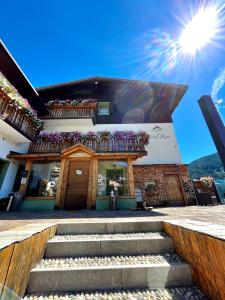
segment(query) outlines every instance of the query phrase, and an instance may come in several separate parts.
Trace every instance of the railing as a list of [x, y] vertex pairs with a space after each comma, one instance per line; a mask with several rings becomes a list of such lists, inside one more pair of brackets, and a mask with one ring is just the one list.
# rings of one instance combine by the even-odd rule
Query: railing
[[96, 103], [91, 103], [93, 104], [81, 105], [56, 105], [48, 106], [49, 114], [43, 117], [43, 119], [59, 119], [88, 118], [95, 118], [96, 107]]
[[[77, 145], [81, 143], [87, 147], [97, 152], [97, 153], [116, 152], [144, 152], [146, 151], [143, 143], [142, 143], [137, 140], [136, 141], [132, 140], [110, 140], [96, 141], [86, 140], [88, 141], [77, 142]], [[73, 144], [69, 143], [59, 143], [45, 142], [41, 141], [41, 142], [31, 144], [29, 150], [30, 153], [59, 153], [63, 150], [75, 145], [73, 142]]]
[[18, 131], [29, 139], [34, 139], [36, 135], [40, 132], [41, 128], [35, 121], [33, 117], [33, 116], [26, 114], [25, 111], [17, 106], [6, 93], [0, 89], [0, 119], [4, 120], [7, 123]]

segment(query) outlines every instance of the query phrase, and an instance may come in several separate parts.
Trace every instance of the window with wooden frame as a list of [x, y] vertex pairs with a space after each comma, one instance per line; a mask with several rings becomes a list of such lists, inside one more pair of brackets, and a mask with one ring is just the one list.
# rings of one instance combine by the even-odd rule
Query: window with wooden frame
[[32, 165], [32, 167], [26, 193], [26, 196], [38, 197], [42, 197], [55, 196], [56, 194], [60, 170], [60, 162], [58, 161], [35, 161]]
[[98, 166], [98, 173], [97, 194], [99, 196], [103, 196], [110, 195], [110, 191], [113, 190], [118, 190], [119, 197], [120, 196], [127, 195], [129, 194], [128, 177], [128, 165], [127, 161], [123, 160], [100, 160]]
[[110, 109], [109, 111], [110, 106], [109, 102], [98, 102], [98, 115], [109, 115], [110, 113]]

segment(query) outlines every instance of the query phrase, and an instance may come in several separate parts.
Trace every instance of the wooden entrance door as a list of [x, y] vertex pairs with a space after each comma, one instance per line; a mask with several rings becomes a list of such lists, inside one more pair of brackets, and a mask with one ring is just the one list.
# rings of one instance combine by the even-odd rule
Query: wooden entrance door
[[165, 182], [166, 186], [167, 193], [169, 204], [174, 205], [182, 205], [184, 204], [184, 200], [182, 190], [180, 181], [179, 176], [178, 174], [165, 174], [164, 177]]
[[69, 167], [66, 192], [64, 206], [65, 209], [76, 210], [83, 209], [87, 208], [88, 182], [89, 178], [89, 169], [90, 161], [71, 161]]

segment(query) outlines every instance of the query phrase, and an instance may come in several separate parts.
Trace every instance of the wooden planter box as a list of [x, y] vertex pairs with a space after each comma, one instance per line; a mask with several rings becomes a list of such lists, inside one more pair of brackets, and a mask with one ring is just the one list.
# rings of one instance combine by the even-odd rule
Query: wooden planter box
[[42, 117], [45, 119], [64, 119], [83, 118], [93, 118], [95, 117], [96, 107], [97, 103], [89, 103], [91, 104], [83, 105], [65, 105], [57, 104], [49, 106], [48, 105], [49, 115], [45, 116]]
[[18, 109], [16, 105], [12, 99], [3, 91], [0, 88], [0, 115], [2, 120], [3, 120], [27, 137], [27, 138], [32, 139], [40, 132], [41, 128], [37, 126], [37, 125], [34, 121], [32, 116], [27, 116], [23, 110], [24, 109]]

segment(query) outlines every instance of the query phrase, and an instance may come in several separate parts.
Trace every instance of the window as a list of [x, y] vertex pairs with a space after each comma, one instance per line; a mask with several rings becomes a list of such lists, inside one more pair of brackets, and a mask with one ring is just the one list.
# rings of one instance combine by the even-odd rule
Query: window
[[57, 186], [60, 170], [60, 162], [51, 162], [35, 161], [37, 162], [33, 163], [27, 189], [26, 196], [40, 196], [38, 197], [44, 196], [42, 197], [51, 196], [55, 196], [57, 188]]
[[109, 102], [99, 102], [98, 105], [98, 115], [109, 115]]
[[0, 160], [0, 189], [2, 185], [7, 171], [9, 165], [9, 161], [1, 159]]
[[145, 191], [149, 193], [151, 193], [157, 189], [157, 180], [149, 180], [151, 181], [147, 181], [143, 184], [145, 184]]
[[123, 195], [128, 195], [128, 165], [127, 161], [119, 161], [101, 160], [100, 162], [99, 160], [98, 172], [98, 176], [97, 195], [102, 196], [104, 196], [109, 195], [111, 190], [117, 189], [120, 196]]

